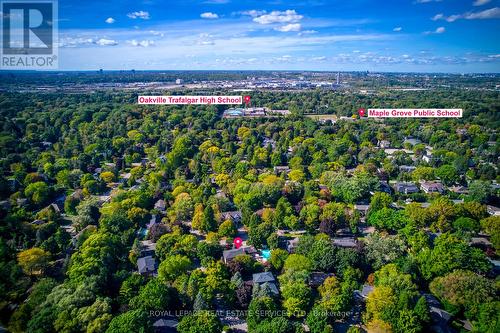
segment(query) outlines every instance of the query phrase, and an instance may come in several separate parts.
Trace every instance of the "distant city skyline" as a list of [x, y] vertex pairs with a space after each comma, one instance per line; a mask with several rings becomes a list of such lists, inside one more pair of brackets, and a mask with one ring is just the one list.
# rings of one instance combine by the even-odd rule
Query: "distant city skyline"
[[204, 0], [168, 1], [145, 0], [141, 1], [79, 1], [59, 0], [59, 69], [64, 70], [202, 70], [312, 70], [335, 71], [446, 72], [462, 73], [477, 72], [500, 72], [500, 9], [498, 0], [469, 0], [465, 1], [437, 0], [369, 1], [364, 0], [336, 1], [307, 0], [289, 1]]

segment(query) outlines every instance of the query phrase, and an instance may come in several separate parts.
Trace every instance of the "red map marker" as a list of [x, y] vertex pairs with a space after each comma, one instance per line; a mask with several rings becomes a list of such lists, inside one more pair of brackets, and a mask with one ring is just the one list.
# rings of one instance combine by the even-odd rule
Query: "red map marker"
[[249, 105], [248, 104], [250, 103], [251, 97], [249, 95], [245, 95], [247, 96], [244, 96], [244, 100], [245, 104]]
[[241, 238], [239, 237], [235, 237], [237, 238], [234, 238], [233, 242], [235, 247], [236, 247], [236, 249], [240, 248], [243, 242]]
[[360, 117], [364, 117], [365, 115], [365, 109], [359, 109], [358, 112]]

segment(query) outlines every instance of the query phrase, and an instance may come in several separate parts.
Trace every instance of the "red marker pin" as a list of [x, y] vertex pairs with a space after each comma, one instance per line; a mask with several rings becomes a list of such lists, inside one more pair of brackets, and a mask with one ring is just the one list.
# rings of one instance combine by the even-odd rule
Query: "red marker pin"
[[249, 105], [248, 104], [250, 103], [251, 97], [249, 95], [245, 95], [247, 96], [244, 96], [244, 100], [245, 104]]
[[236, 247], [236, 249], [240, 248], [243, 242], [241, 238], [239, 237], [235, 237], [237, 238], [234, 238], [233, 242], [235, 247]]
[[364, 117], [365, 115], [365, 109], [359, 109], [358, 112], [360, 117]]

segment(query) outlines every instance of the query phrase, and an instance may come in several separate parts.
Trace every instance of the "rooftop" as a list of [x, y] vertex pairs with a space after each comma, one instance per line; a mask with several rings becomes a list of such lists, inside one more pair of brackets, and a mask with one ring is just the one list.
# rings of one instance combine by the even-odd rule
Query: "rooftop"
[[259, 284], [267, 282], [273, 282], [276, 280], [271, 272], [264, 272], [262, 273], [255, 273], [252, 278], [254, 283], [259, 283]]
[[156, 260], [151, 256], [145, 256], [147, 257], [142, 257], [137, 259], [137, 262], [138, 270], [140, 274], [149, 273], [155, 272], [156, 268]]

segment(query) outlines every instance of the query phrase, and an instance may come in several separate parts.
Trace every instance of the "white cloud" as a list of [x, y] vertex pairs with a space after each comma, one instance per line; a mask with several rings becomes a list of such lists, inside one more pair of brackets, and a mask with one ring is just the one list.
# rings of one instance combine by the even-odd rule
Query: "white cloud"
[[164, 33], [160, 31], [151, 30], [148, 32], [155, 36], [157, 36], [164, 37]]
[[443, 14], [438, 14], [431, 19], [435, 21], [443, 19], [450, 23], [455, 21], [459, 19], [465, 19], [469, 20], [478, 19], [496, 19], [500, 18], [500, 7], [496, 7], [478, 12], [469, 12], [462, 14], [456, 14], [448, 16], [444, 16]]
[[286, 23], [294, 23], [300, 21], [304, 16], [297, 14], [296, 10], [287, 10], [285, 11], [272, 11], [271, 13], [262, 15], [254, 18], [253, 21], [260, 24]]
[[500, 9], [499, 7], [495, 7], [490, 9], [479, 12], [465, 14], [464, 17], [466, 19], [495, 19], [500, 18]]
[[95, 45], [104, 46], [112, 46], [119, 45], [117, 41], [113, 39], [103, 38], [98, 39], [94, 38], [80, 37], [75, 38], [73, 37], [63, 37], [59, 39], [58, 47], [65, 48], [86, 47]]
[[435, 2], [439, 2], [443, 0], [416, 0], [416, 3], [426, 3]]
[[396, 27], [392, 30], [395, 32], [399, 32], [402, 31], [402, 27]]
[[111, 24], [115, 23], [115, 19], [111, 17], [108, 17], [105, 21], [106, 23]]
[[291, 61], [292, 57], [291, 55], [283, 55], [283, 56], [275, 58], [276, 61], [281, 62], [287, 62]]
[[317, 57], [313, 57], [312, 60], [315, 61], [323, 61], [327, 60], [326, 56], [319, 56]]
[[296, 32], [301, 30], [301, 24], [297, 23], [292, 23], [290, 24], [289, 24], [275, 28], [274, 30], [282, 32]]
[[110, 39], [101, 38], [95, 42], [97, 45], [104, 46], [111, 46], [118, 45], [118, 42], [114, 40]]
[[477, 0], [473, 2], [473, 6], [481, 6], [490, 2], [492, 1], [490, 0]]
[[67, 37], [63, 37], [59, 39], [58, 47], [69, 48], [95, 44], [95, 43], [94, 39], [90, 38], [77, 38]]
[[446, 20], [447, 22], [451, 22], [450, 23], [455, 21], [463, 17], [461, 16], [463, 15], [451, 15], [447, 17]]
[[200, 13], [200, 17], [206, 19], [217, 19], [219, 18], [218, 14], [210, 12], [205, 12], [201, 14]]
[[443, 19], [444, 16], [441, 12], [440, 14], [436, 14], [435, 16], [431, 18], [431, 20], [436, 21], [442, 19]]
[[150, 19], [150, 15], [149, 12], [140, 10], [142, 11], [140, 11], [132, 12], [127, 14], [128, 17], [132, 19], [137, 19], [137, 18], [141, 19], [146, 20]]
[[242, 15], [245, 15], [253, 17], [257, 17], [265, 14], [267, 12], [264, 10], [246, 10], [248, 11], [244, 11], [238, 12]]
[[146, 40], [138, 41], [134, 39], [135, 40], [128, 41], [129, 44], [133, 46], [142, 47], [147, 47], [154, 46], [155, 42], [152, 40]]
[[435, 28], [437, 29], [433, 31], [427, 31], [423, 33], [425, 34], [441, 34], [445, 32], [447, 30], [443, 27], [437, 27], [439, 28]]
[[306, 35], [316, 34], [319, 31], [313, 30], [304, 30], [306, 31], [302, 31], [298, 34], [299, 36]]
[[199, 45], [205, 46], [208, 45], [215, 45], [215, 43], [213, 39], [214, 36], [211, 35], [207, 33], [201, 33], [199, 36], [197, 43]]

